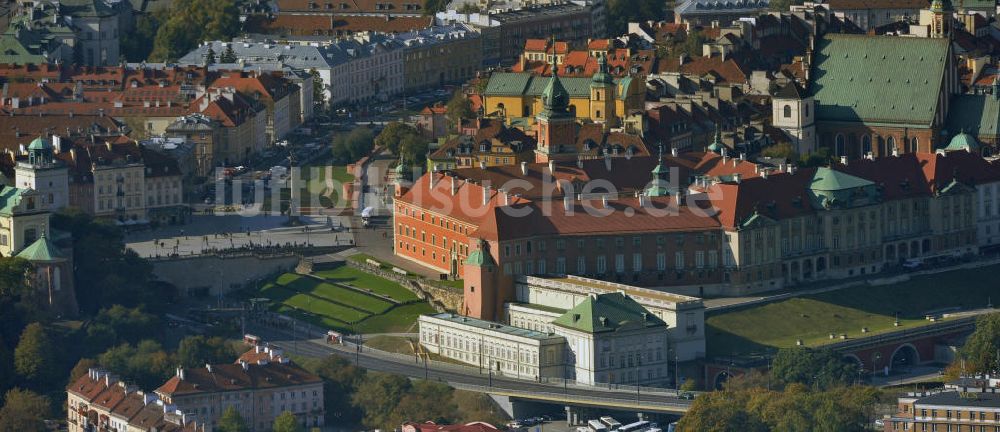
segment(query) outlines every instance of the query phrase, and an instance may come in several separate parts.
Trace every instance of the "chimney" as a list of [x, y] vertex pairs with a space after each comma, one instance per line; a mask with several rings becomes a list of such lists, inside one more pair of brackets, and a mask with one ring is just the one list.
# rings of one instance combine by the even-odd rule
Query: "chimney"
[[436, 176], [434, 171], [433, 171], [428, 174], [429, 176], [429, 182], [430, 188], [434, 188], [436, 181]]
[[245, 360], [241, 359], [240, 362], [240, 364], [244, 371], [248, 371], [249, 367], [249, 363]]
[[846, 156], [840, 156], [840, 163], [846, 166], [848, 165], [848, 157]]
[[482, 189], [483, 193], [482, 197], [484, 206], [488, 204], [490, 197], [489, 198], [490, 192], [488, 187], [483, 187]]
[[528, 171], [528, 166], [527, 162], [523, 161], [520, 164], [521, 172], [523, 176], [526, 176]]
[[760, 172], [761, 177], [766, 180], [768, 177], [770, 170], [765, 168], [766, 169], [761, 169]]
[[180, 380], [184, 380], [185, 379], [185, 375], [184, 368], [182, 367], [180, 367], [176, 369], [176, 375]]
[[486, 162], [484, 161], [480, 161], [479, 165], [480, 169], [486, 169]]
[[555, 172], [555, 162], [554, 160], [550, 160], [549, 162], [548, 160], [548, 167], [550, 174], [554, 174]]
[[568, 196], [564, 198], [564, 210], [568, 212], [571, 211], [571, 210], [573, 206], [572, 201], [572, 197]]
[[638, 198], [639, 198], [639, 208], [643, 208], [647, 207], [647, 201], [648, 197], [644, 194], [640, 194]]
[[677, 148], [672, 148], [671, 151], [671, 156], [675, 158], [678, 157], [679, 153]]
[[746, 154], [744, 153], [740, 153], [739, 159], [741, 162], [746, 160]]
[[605, 167], [608, 172], [611, 172], [612, 170], [612, 161], [610, 157], [609, 156], [605, 156], [604, 163], [605, 161]]
[[734, 173], [732, 176], [733, 180], [736, 184], [740, 184], [741, 182], [741, 174], [739, 173]]
[[212, 373], [212, 365], [206, 363], [205, 367], [209, 373]]
[[608, 199], [607, 195], [602, 195], [602, 206], [603, 208], [607, 208], [608, 206]]
[[451, 188], [451, 193], [453, 196], [457, 194], [457, 189], [458, 187], [457, 180], [453, 175], [451, 178], [450, 176]]

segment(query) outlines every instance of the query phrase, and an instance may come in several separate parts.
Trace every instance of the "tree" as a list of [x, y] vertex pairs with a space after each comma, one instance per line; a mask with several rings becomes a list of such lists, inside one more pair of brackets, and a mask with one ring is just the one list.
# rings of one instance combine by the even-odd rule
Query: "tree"
[[284, 411], [279, 416], [275, 418], [272, 429], [272, 432], [303, 432], [303, 430], [294, 414], [288, 411]]
[[400, 143], [400, 153], [403, 159], [403, 164], [410, 166], [421, 166], [425, 163], [426, 157], [429, 147], [427, 140], [418, 135], [408, 135], [403, 137]]
[[771, 0], [769, 3], [769, 9], [773, 11], [780, 12], [788, 12], [791, 5], [802, 5], [804, 0]]
[[791, 143], [787, 142], [783, 142], [764, 148], [761, 154], [766, 157], [786, 160], [787, 161], [794, 161], [799, 159], [799, 157]]
[[610, 0], [606, 3], [608, 35], [620, 35], [626, 33], [629, 22], [660, 21], [666, 19], [666, 2], [659, 0]]
[[237, 63], [238, 59], [232, 47], [232, 44], [228, 44], [224, 52], [220, 57], [220, 63]]
[[968, 338], [960, 351], [960, 356], [964, 363], [965, 373], [977, 374], [994, 373], [1000, 370], [1000, 313], [993, 313], [977, 318], [976, 329]]
[[122, 35], [121, 40], [121, 50], [127, 61], [138, 62], [146, 60], [149, 56], [152, 49], [155, 38], [161, 22], [165, 21], [168, 17], [163, 14], [168, 11], [166, 9], [153, 14], [144, 14], [137, 17], [133, 31]]
[[434, 15], [438, 12], [442, 12], [446, 10], [448, 4], [448, 0], [424, 0], [423, 5], [423, 14], [430, 16]]
[[210, 44], [209, 46], [205, 56], [205, 66], [209, 66], [215, 64], [216, 62], [216, 54], [214, 50]]
[[98, 361], [101, 366], [119, 375], [125, 382], [134, 382], [142, 388], [155, 388], [169, 377], [177, 363], [173, 356], [166, 352], [158, 342], [151, 340], [143, 340], [136, 345], [122, 344], [111, 348], [98, 356]]
[[800, 165], [804, 167], [815, 167], [827, 165], [831, 159], [831, 155], [828, 148], [823, 147], [812, 153], [807, 153], [800, 156]]
[[453, 423], [457, 408], [453, 401], [453, 389], [446, 384], [422, 380], [413, 383], [410, 391], [405, 394], [381, 426], [386, 429], [392, 429], [403, 422], [413, 419], [420, 421], [432, 421], [439, 424]]
[[48, 384], [53, 383], [54, 374], [58, 369], [57, 351], [53, 342], [42, 325], [36, 322], [26, 327], [15, 350], [14, 360], [16, 372], [27, 381], [35, 383], [44, 388]]
[[321, 111], [326, 107], [326, 86], [321, 76], [317, 70], [314, 67], [310, 72], [313, 82], [313, 98], [314, 110]]
[[817, 350], [805, 347], [793, 347], [779, 350], [773, 361], [772, 376], [783, 383], [798, 383], [815, 386], [823, 389], [848, 384], [854, 381], [858, 371], [858, 366], [843, 359], [836, 352], [826, 349]]
[[378, 372], [367, 374], [358, 387], [352, 398], [352, 404], [364, 411], [363, 425], [372, 428], [382, 428], [392, 420], [393, 411], [399, 402], [411, 389], [411, 382], [402, 376]]
[[28, 390], [13, 389], [5, 393], [3, 406], [0, 410], [0, 432], [42, 432], [47, 430], [44, 420], [51, 417], [51, 404], [48, 398]]
[[223, 413], [219, 420], [218, 427], [218, 432], [247, 432], [250, 430], [245, 421], [234, 406], [229, 406]]
[[28, 261], [22, 258], [14, 257], [2, 257], [0, 260], [0, 298], [5, 297], [17, 297], [26, 294], [29, 286], [27, 282], [33, 268], [33, 265]]
[[155, 61], [172, 61], [187, 53], [201, 42], [208, 40], [229, 40], [240, 31], [239, 10], [235, 2], [211, 0], [177, 0], [172, 3], [167, 18], [159, 27], [153, 42], [153, 48], [149, 58]]
[[394, 154], [400, 155], [400, 142], [405, 136], [412, 135], [418, 135], [417, 129], [405, 123], [393, 121], [387, 124], [375, 139], [375, 145], [385, 148]]
[[763, 432], [768, 430], [763, 422], [745, 409], [750, 394], [746, 392], [737, 392], [720, 391], [702, 394], [696, 398], [688, 411], [678, 424], [678, 432]]
[[204, 336], [199, 335], [195, 336], [188, 336], [180, 341], [177, 351], [178, 360], [183, 367], [196, 367], [208, 364], [213, 364], [226, 362], [230, 361], [237, 354], [232, 346], [222, 337], [214, 337], [208, 338]]
[[446, 106], [447, 110], [447, 116], [452, 130], [457, 130], [461, 125], [462, 119], [472, 118], [474, 113], [471, 107], [471, 103], [461, 90], [457, 90]]
[[324, 379], [324, 402], [326, 406], [326, 418], [328, 424], [349, 424], [354, 423], [361, 419], [363, 414], [359, 408], [352, 404], [352, 395], [365, 376], [365, 371], [352, 364], [348, 360], [335, 356], [326, 356], [321, 362], [314, 372]]
[[73, 368], [70, 373], [69, 383], [72, 383], [84, 375], [86, 375], [90, 369], [98, 366], [97, 361], [91, 358], [81, 358]]
[[362, 126], [356, 128], [346, 135], [338, 135], [334, 138], [333, 145], [333, 153], [335, 158], [345, 161], [355, 161], [371, 153], [374, 145], [374, 135], [370, 129]]

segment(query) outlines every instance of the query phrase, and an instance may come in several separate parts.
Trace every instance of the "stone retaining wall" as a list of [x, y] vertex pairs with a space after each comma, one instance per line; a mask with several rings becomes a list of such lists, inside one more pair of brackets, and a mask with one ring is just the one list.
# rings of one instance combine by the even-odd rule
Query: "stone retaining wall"
[[420, 299], [428, 301], [433, 308], [439, 312], [444, 312], [449, 310], [454, 311], [460, 310], [462, 303], [462, 294], [449, 290], [423, 283], [417, 282], [399, 273], [366, 263], [361, 263], [351, 260], [346, 260], [347, 264], [350, 266], [366, 272], [398, 283], [412, 292]]

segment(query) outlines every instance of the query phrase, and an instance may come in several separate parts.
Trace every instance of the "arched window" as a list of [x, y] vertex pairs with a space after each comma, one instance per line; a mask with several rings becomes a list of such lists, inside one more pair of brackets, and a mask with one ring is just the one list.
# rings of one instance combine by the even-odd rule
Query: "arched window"
[[869, 135], [865, 135], [862, 137], [861, 150], [861, 154], [866, 155], [872, 151], [871, 137]]
[[886, 139], [886, 146], [889, 150], [890, 149], [896, 148], [896, 146], [894, 137], [890, 136]]
[[843, 135], [838, 133], [835, 137], [835, 152], [837, 156], [842, 156], [846, 155], [846, 146], [845, 139]]
[[786, 118], [790, 118], [792, 113], [791, 105], [785, 105], [783, 108], [783, 117]]
[[913, 137], [911, 141], [910, 152], [915, 154], [918, 150], [918, 139], [917, 137]]

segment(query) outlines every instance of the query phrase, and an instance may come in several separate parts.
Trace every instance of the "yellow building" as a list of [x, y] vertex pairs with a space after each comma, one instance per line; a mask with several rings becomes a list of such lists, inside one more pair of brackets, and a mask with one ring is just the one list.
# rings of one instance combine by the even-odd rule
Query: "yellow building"
[[[620, 126], [629, 111], [643, 109], [645, 94], [644, 80], [629, 77], [613, 79], [607, 73], [603, 60], [601, 70], [590, 78], [559, 77], [569, 96], [569, 110], [578, 122], [591, 122], [605, 124], [607, 129]], [[527, 126], [534, 124], [536, 115], [543, 110], [542, 94], [552, 77], [538, 77], [528, 73], [496, 73], [491, 76], [486, 89], [483, 93], [483, 104], [486, 117], [502, 117], [506, 123]]]

